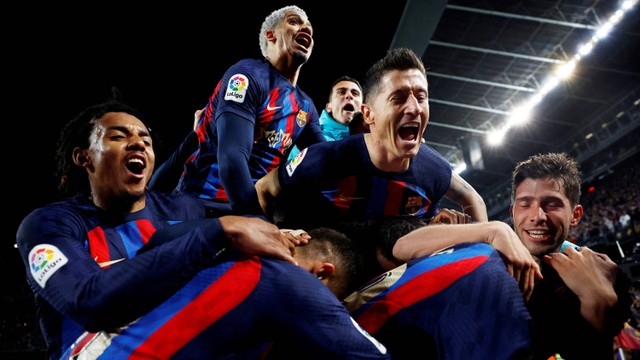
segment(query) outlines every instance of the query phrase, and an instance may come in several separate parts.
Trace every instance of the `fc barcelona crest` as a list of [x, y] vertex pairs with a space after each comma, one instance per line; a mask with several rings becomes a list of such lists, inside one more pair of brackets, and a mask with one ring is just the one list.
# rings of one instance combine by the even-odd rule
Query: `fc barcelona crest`
[[422, 197], [418, 196], [409, 196], [407, 199], [406, 203], [405, 208], [406, 213], [412, 216], [414, 216], [418, 214], [422, 208], [423, 207], [422, 202]]
[[299, 127], [301, 127], [301, 128], [305, 126], [308, 120], [308, 112], [307, 112], [303, 110], [299, 110], [296, 116], [296, 122]]

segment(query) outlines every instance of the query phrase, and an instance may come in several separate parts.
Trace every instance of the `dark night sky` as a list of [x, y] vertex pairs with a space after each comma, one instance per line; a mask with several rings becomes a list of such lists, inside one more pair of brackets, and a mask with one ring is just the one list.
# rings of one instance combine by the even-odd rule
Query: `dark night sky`
[[368, 67], [385, 53], [391, 42], [405, 2], [398, 1], [384, 8], [366, 6], [347, 1], [279, 1], [255, 3], [238, 2], [225, 4], [232, 9], [223, 12], [212, 4], [205, 7], [181, 5], [156, 6], [142, 9], [110, 3], [102, 8], [97, 4], [93, 9], [56, 7], [18, 10], [12, 15], [19, 26], [9, 32], [4, 47], [5, 72], [4, 81], [9, 117], [5, 117], [5, 157], [10, 163], [4, 173], [8, 199], [6, 231], [0, 242], [0, 271], [9, 292], [25, 283], [23, 266], [13, 246], [18, 225], [29, 212], [58, 198], [53, 176], [55, 144], [62, 126], [86, 106], [110, 97], [110, 86], [117, 86], [128, 103], [142, 111], [162, 139], [161, 149], [156, 143], [157, 164], [163, 160], [190, 129], [194, 111], [204, 105], [226, 68], [244, 57], [259, 57], [258, 34], [262, 21], [271, 11], [286, 5], [295, 4], [305, 9], [314, 28], [315, 47], [309, 62], [302, 67], [298, 85], [313, 98], [319, 111], [323, 107], [333, 80], [344, 74], [361, 79]]

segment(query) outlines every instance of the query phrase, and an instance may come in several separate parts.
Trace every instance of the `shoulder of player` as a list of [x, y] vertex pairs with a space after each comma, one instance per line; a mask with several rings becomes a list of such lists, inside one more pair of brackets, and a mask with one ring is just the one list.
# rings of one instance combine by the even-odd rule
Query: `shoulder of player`
[[357, 137], [361, 134], [333, 141], [327, 141], [314, 144], [307, 148], [307, 155], [314, 157], [318, 156], [324, 160], [331, 161], [336, 161], [340, 162], [355, 158], [361, 158], [362, 151], [366, 151], [366, 146], [362, 137], [359, 141]]
[[278, 71], [274, 68], [266, 61], [258, 59], [241, 59], [226, 70], [224, 77], [224, 79], [228, 79], [236, 75], [242, 75], [250, 80], [254, 81], [258, 81], [264, 78], [268, 79], [272, 68], [272, 70], [277, 72]]
[[450, 164], [446, 158], [440, 153], [433, 148], [423, 142], [420, 146], [418, 153], [415, 159], [419, 162], [423, 162], [425, 161], [437, 163], [441, 165], [445, 165], [450, 166]]
[[148, 191], [146, 194], [147, 202], [146, 206], [153, 209], [162, 208], [172, 209], [184, 213], [189, 218], [199, 218], [204, 217], [205, 212], [205, 207], [201, 200], [194, 195], [185, 192], [175, 193], [168, 193], [152, 191]]
[[60, 234], [64, 233], [71, 236], [79, 235], [83, 236], [84, 223], [90, 212], [99, 212], [100, 210], [87, 200], [77, 201], [81, 199], [86, 199], [85, 197], [78, 196], [64, 200], [49, 204], [31, 211], [28, 215], [24, 217], [16, 233], [16, 242], [22, 249], [30, 248], [35, 244], [48, 240], [52, 234]]
[[49, 220], [54, 220], [59, 218], [63, 218], [67, 216], [71, 213], [74, 213], [71, 211], [72, 207], [68, 205], [60, 203], [53, 203], [34, 209], [27, 214], [23, 219], [20, 228], [29, 224], [37, 225]]
[[89, 210], [94, 210], [98, 208], [85, 196], [81, 195], [77, 195], [72, 197], [61, 200], [42, 206], [31, 211], [27, 216], [31, 218], [64, 218], [75, 215], [80, 216], [80, 212], [86, 212]]

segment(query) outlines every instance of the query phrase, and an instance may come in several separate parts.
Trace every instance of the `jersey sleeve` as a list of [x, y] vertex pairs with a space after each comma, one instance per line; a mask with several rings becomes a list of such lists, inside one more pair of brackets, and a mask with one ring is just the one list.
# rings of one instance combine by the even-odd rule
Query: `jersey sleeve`
[[240, 61], [229, 68], [225, 73], [220, 83], [221, 88], [217, 95], [217, 107], [214, 115], [215, 123], [220, 121], [219, 117], [226, 112], [230, 112], [249, 121], [255, 125], [258, 110], [264, 97], [264, 90], [262, 85], [258, 73], [261, 69], [255, 67], [255, 63], [249, 63], [245, 61]]
[[426, 168], [430, 171], [428, 176], [433, 176], [437, 179], [434, 186], [434, 192], [440, 198], [447, 192], [450, 186], [453, 172], [451, 165], [445, 157], [434, 149], [425, 144], [428, 151], [428, 158], [433, 164]]
[[69, 317], [90, 331], [109, 329], [127, 324], [158, 304], [186, 282], [201, 269], [208, 265], [227, 241], [217, 220], [211, 218], [212, 224], [203, 233], [203, 228], [194, 227], [189, 231], [133, 258], [100, 265], [93, 259], [85, 246], [86, 232], [81, 214], [67, 208], [51, 206], [35, 210], [24, 219], [17, 232], [17, 244], [26, 268], [27, 279], [35, 293], [63, 315]]
[[231, 113], [224, 113], [218, 122], [219, 145], [218, 152], [220, 180], [226, 192], [231, 207], [235, 213], [259, 215], [263, 214], [254, 185], [248, 163], [253, 144], [253, 124]]
[[343, 152], [342, 141], [334, 141], [315, 144], [301, 150], [299, 154], [284, 165], [279, 167], [279, 178], [281, 186], [284, 192], [289, 189], [303, 188], [307, 191], [319, 191], [336, 185], [338, 180], [348, 171], [349, 166], [349, 162], [340, 156]]

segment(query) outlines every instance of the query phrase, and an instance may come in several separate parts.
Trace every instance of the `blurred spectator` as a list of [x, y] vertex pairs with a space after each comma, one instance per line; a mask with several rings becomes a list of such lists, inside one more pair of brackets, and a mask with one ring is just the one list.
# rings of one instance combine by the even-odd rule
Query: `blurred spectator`
[[625, 208], [621, 208], [621, 214], [619, 218], [618, 219], [619, 225], [620, 223], [621, 228], [625, 228], [629, 225], [631, 218], [628, 212]]

